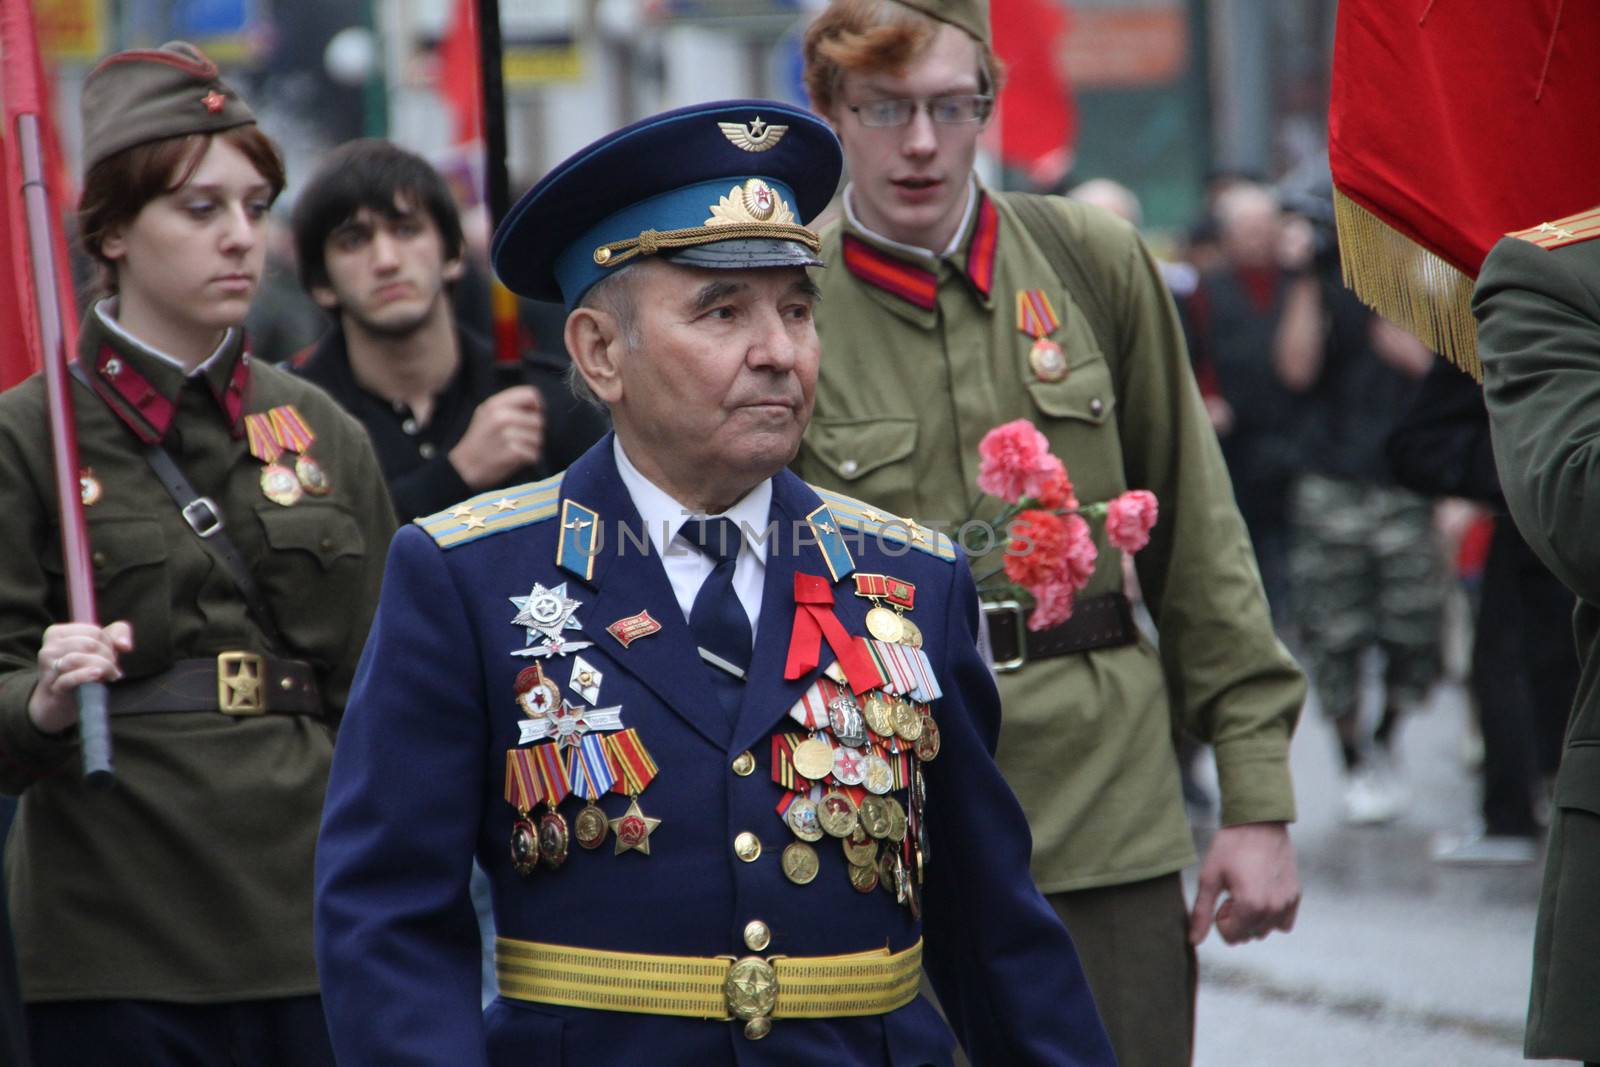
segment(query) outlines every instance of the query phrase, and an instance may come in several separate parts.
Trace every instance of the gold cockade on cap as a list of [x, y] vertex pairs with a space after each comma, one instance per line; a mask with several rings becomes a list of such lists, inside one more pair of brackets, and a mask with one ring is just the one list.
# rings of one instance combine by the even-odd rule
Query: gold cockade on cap
[[767, 182], [759, 178], [750, 178], [740, 185], [736, 185], [714, 205], [710, 207], [711, 215], [702, 225], [710, 227], [763, 223], [777, 225], [794, 224], [794, 217], [790, 208]]
[[783, 138], [789, 127], [785, 125], [768, 124], [758, 116], [748, 123], [728, 122], [719, 122], [718, 126], [726, 138], [739, 149], [749, 152], [763, 152], [772, 148]]

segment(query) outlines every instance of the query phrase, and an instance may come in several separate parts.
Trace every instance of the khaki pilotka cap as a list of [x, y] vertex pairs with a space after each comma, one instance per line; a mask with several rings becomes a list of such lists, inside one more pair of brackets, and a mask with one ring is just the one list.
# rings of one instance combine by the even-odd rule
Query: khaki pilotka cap
[[234, 89], [221, 79], [217, 66], [196, 47], [184, 41], [172, 41], [155, 50], [132, 50], [115, 53], [102, 60], [87, 77], [81, 99], [85, 172], [112, 155], [138, 145], [185, 135], [214, 133], [256, 122], [252, 111]]
[[984, 45], [992, 46], [990, 27], [988, 0], [893, 0], [903, 6], [917, 11], [934, 19], [957, 27]]

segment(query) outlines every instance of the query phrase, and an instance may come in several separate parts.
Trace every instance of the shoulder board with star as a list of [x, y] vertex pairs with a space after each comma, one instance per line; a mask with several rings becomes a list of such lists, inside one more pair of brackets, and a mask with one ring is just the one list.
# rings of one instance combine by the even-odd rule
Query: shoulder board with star
[[1600, 236], [1600, 205], [1585, 211], [1556, 220], [1544, 222], [1534, 227], [1512, 232], [1508, 236], [1523, 240], [1548, 250], [1583, 242]]
[[557, 514], [562, 476], [558, 475], [543, 480], [480, 494], [435, 514], [416, 519], [415, 523], [430, 535], [441, 548], [451, 548], [495, 534], [549, 520]]
[[870, 537], [881, 537], [886, 541], [908, 546], [949, 562], [955, 562], [957, 551], [953, 541], [947, 536], [921, 525], [912, 519], [892, 515], [858, 499], [815, 486], [811, 486], [841, 526], [864, 534]]

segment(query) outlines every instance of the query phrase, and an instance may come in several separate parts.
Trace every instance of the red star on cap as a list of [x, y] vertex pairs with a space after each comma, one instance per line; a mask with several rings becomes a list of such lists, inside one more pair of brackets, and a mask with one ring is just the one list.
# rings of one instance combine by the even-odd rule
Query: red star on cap
[[201, 101], [208, 111], [214, 114], [218, 113], [224, 108], [226, 101], [226, 97], [215, 90], [211, 90]]

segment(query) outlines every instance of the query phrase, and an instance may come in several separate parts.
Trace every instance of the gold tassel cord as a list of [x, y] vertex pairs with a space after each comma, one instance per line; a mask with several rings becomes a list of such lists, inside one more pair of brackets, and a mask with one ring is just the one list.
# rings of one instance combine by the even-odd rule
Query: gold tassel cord
[[1364, 303], [1409, 332], [1481, 383], [1482, 369], [1476, 347], [1476, 323], [1470, 307], [1475, 280], [1392, 227], [1335, 188], [1334, 195], [1336, 222], [1344, 282]]
[[595, 249], [593, 256], [595, 264], [609, 268], [619, 266], [638, 256], [656, 254], [663, 250], [690, 247], [736, 239], [764, 238], [793, 241], [802, 244], [814, 253], [820, 250], [820, 240], [814, 231], [796, 224], [758, 223], [729, 224], [719, 223], [665, 231], [645, 230], [638, 237], [609, 243]]

